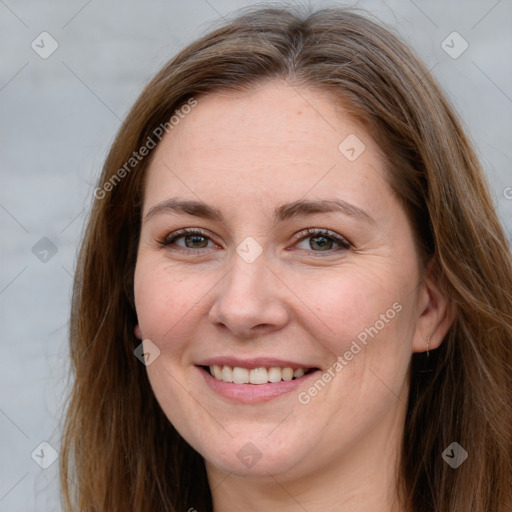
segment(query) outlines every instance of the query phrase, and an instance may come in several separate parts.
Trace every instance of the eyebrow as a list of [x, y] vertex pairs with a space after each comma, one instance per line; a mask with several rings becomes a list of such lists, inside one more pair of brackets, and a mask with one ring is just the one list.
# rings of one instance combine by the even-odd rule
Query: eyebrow
[[[299, 200], [281, 205], [274, 210], [274, 219], [279, 222], [294, 218], [299, 218], [315, 214], [337, 212], [357, 219], [372, 225], [376, 224], [375, 220], [363, 209], [338, 198], [333, 199], [313, 200]], [[156, 215], [162, 213], [171, 213], [186, 214], [214, 221], [225, 224], [225, 220], [220, 210], [203, 202], [194, 200], [183, 200], [175, 198], [170, 198], [151, 207], [144, 218], [144, 223]]]

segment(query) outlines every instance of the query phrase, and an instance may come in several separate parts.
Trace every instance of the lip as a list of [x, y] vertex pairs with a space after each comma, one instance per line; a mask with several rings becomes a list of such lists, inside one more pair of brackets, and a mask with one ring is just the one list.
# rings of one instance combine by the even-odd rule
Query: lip
[[198, 366], [214, 366], [212, 365], [224, 366], [239, 367], [248, 369], [278, 367], [282, 368], [289, 367], [295, 370], [301, 368], [307, 369], [310, 368], [317, 368], [316, 365], [307, 364], [267, 357], [261, 357], [249, 359], [243, 359], [231, 356], [220, 356], [216, 357], [210, 358], [194, 363]]
[[[217, 379], [201, 366], [197, 366], [198, 370], [201, 374], [209, 388], [217, 394], [234, 402], [249, 404], [263, 403], [295, 391], [304, 384], [308, 383], [311, 379], [316, 378], [320, 370], [313, 371], [299, 378], [289, 381], [282, 381], [274, 383], [262, 384], [238, 384], [225, 382]], [[250, 367], [251, 369], [266, 366], [262, 364]], [[274, 360], [273, 366], [279, 366], [282, 362], [276, 365]], [[250, 368], [247, 366], [240, 366], [246, 368]], [[302, 366], [296, 366], [297, 369]], [[227, 360], [223, 358], [222, 361]]]

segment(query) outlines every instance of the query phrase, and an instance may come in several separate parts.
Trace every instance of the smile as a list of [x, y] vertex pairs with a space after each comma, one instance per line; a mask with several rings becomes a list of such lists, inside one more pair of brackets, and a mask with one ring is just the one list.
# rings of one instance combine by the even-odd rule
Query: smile
[[295, 369], [288, 367], [262, 367], [250, 369], [236, 366], [220, 365], [213, 365], [207, 367], [211, 376], [218, 380], [229, 383], [240, 384], [250, 384], [261, 385], [271, 383], [275, 383], [283, 381], [289, 381], [300, 378], [314, 369], [310, 368], [301, 368]]
[[254, 359], [243, 359], [227, 356], [221, 356], [201, 361], [195, 364], [208, 388], [216, 395], [233, 402], [252, 404], [266, 402], [291, 393], [296, 393], [300, 387], [306, 386], [308, 381], [315, 378], [320, 371], [318, 367], [310, 367], [298, 362], [286, 361], [274, 358], [262, 357]]

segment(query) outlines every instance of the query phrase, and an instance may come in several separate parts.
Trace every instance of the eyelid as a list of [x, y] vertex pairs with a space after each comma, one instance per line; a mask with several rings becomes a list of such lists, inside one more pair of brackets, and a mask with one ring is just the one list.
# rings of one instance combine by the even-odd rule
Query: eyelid
[[170, 240], [174, 238], [176, 238], [181, 235], [187, 235], [200, 234], [206, 237], [211, 237], [211, 233], [201, 228], [184, 228], [177, 230], [170, 233], [164, 237], [164, 241], [169, 239]]

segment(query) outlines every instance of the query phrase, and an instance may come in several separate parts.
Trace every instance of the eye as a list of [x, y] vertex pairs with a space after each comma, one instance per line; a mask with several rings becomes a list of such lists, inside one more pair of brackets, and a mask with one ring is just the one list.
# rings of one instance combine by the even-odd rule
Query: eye
[[[188, 250], [203, 249], [208, 248], [208, 242], [212, 242], [208, 233], [198, 228], [186, 228], [175, 232], [165, 237], [160, 243], [166, 247], [174, 245], [186, 251]], [[176, 243], [177, 241], [183, 239], [183, 244]]]
[[[320, 252], [332, 254], [332, 253], [350, 249], [352, 246], [345, 238], [332, 231], [324, 229], [318, 229], [308, 228], [295, 235], [295, 238], [299, 239], [301, 242], [294, 247], [299, 247], [299, 245], [309, 239], [308, 247], [300, 249], [313, 250], [313, 252]], [[339, 248], [333, 250], [333, 244], [337, 244]]]
[[[332, 253], [350, 249], [352, 246], [345, 238], [330, 230], [308, 228], [293, 236], [300, 241], [294, 247], [302, 250], [332, 254]], [[185, 228], [170, 234], [160, 241], [160, 244], [165, 247], [174, 246], [177, 250], [192, 251], [200, 249], [207, 249], [210, 242], [214, 245], [209, 247], [211, 248], [215, 245], [210, 236], [209, 233], [199, 228]], [[310, 239], [308, 247], [299, 247], [301, 243], [305, 243], [306, 239]], [[333, 249], [334, 244], [339, 245], [338, 249]], [[181, 240], [183, 243], [176, 243]]]

